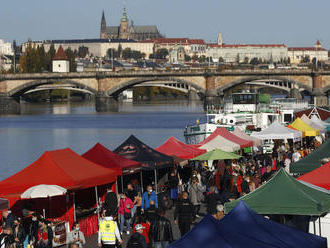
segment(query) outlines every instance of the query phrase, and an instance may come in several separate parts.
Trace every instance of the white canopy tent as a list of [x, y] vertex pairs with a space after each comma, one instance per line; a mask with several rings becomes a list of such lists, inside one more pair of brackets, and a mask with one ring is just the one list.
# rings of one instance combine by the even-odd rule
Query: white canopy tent
[[261, 146], [262, 146], [263, 141], [261, 139], [254, 137], [250, 136], [241, 130], [240, 128], [236, 127], [235, 127], [234, 131], [232, 133], [241, 138], [247, 140], [252, 141], [254, 146], [256, 147]]
[[326, 121], [323, 121], [316, 116], [317, 115], [312, 115], [310, 119], [312, 120], [310, 121], [312, 121], [318, 125], [324, 128], [326, 128], [329, 124], [330, 126], [330, 124], [325, 122]]
[[237, 144], [231, 141], [226, 139], [223, 137], [219, 135], [213, 139], [203, 145], [198, 148], [201, 149], [206, 149], [207, 151], [211, 151], [215, 149], [219, 149], [226, 152], [233, 152], [237, 151], [241, 149], [239, 144]]
[[277, 122], [273, 122], [269, 127], [265, 129], [260, 132], [253, 132], [250, 136], [258, 138], [262, 140], [275, 139], [293, 139], [294, 142], [301, 141], [302, 137], [302, 132], [300, 131], [291, 129], [284, 126]]
[[307, 124], [315, 129], [321, 130], [320, 131], [321, 133], [325, 133], [325, 127], [323, 127], [320, 125], [314, 122], [310, 119], [304, 114], [301, 118], [301, 120]]

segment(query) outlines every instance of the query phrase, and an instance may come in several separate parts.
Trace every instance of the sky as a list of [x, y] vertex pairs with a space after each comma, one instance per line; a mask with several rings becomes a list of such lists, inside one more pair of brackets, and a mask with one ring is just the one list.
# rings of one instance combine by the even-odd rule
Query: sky
[[330, 49], [330, 34], [329, 30], [330, 18], [330, 0], [324, 0], [28, 0], [1, 0], [0, 11], [0, 38], [10, 42], [15, 39], [20, 43], [28, 40], [69, 39], [99, 38], [100, 25], [102, 10], [104, 10], [108, 25], [118, 25], [122, 13], [123, 1], [126, 1], [128, 15], [135, 25], [157, 25], [161, 33], [167, 37], [184, 38], [201, 38], [208, 42], [215, 42], [220, 31], [226, 44], [285, 44], [289, 46], [313, 46], [316, 40], [320, 40], [325, 49]]

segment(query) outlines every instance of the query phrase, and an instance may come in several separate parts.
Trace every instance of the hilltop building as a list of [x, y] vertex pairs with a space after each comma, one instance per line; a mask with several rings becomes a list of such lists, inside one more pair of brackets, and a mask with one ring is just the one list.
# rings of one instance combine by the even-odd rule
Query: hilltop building
[[100, 37], [102, 39], [131, 39], [139, 41], [155, 39], [164, 37], [159, 33], [157, 26], [153, 25], [144, 26], [138, 25], [134, 25], [133, 22], [129, 23], [126, 11], [124, 7], [122, 16], [120, 20], [120, 26], [107, 26], [104, 12], [103, 10], [101, 22]]
[[305, 61], [306, 62], [307, 60], [312, 61], [315, 57], [317, 61], [328, 61], [329, 57], [328, 56], [328, 51], [322, 47], [321, 43], [318, 39], [315, 44], [314, 47], [289, 47], [288, 50], [288, 55], [290, 59], [290, 62], [294, 64], [298, 64]]
[[12, 49], [12, 44], [9, 42], [5, 42], [4, 40], [0, 39], [0, 54], [4, 55], [8, 55], [13, 56], [14, 54], [13, 47]]

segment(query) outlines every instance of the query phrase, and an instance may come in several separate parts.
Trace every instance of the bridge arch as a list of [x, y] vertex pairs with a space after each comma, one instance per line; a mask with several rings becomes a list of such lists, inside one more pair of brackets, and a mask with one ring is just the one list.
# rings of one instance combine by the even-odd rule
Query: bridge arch
[[160, 81], [178, 83], [185, 84], [191, 87], [196, 89], [198, 93], [204, 95], [206, 90], [197, 84], [190, 81], [179, 78], [171, 77], [147, 77], [145, 78], [138, 78], [126, 81], [120, 84], [113, 87], [106, 92], [106, 95], [111, 96], [117, 96], [123, 91], [136, 85], [148, 82], [156, 81]]
[[312, 87], [308, 86], [307, 85], [285, 77], [271, 76], [256, 76], [252, 77], [246, 77], [235, 80], [225, 85], [218, 87], [217, 90], [218, 94], [221, 95], [227, 90], [228, 90], [236, 86], [250, 82], [255, 81], [261, 80], [278, 81], [282, 82], [285, 86], [281, 86], [273, 84], [266, 84], [263, 86], [267, 87], [271, 87], [281, 89], [289, 92], [292, 89], [294, 89], [293, 85], [297, 85], [300, 89], [308, 91], [310, 93], [312, 93]]
[[56, 79], [46, 79], [44, 80], [37, 80], [28, 82], [24, 84], [18, 86], [8, 92], [8, 96], [14, 97], [18, 97], [31, 90], [43, 85], [56, 84], [57, 82], [60, 89], [61, 87], [61, 83], [62, 85], [67, 84], [71, 84], [91, 93], [91, 94], [96, 95], [98, 91], [82, 83], [72, 80], [64, 79], [66, 80]]

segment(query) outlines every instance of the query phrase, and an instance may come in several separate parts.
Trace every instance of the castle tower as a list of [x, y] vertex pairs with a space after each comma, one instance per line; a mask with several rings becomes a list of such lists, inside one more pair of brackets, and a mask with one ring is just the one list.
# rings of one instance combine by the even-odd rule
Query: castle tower
[[315, 45], [313, 46], [316, 48], [322, 48], [321, 42], [318, 40], [317, 40]]
[[223, 43], [222, 34], [220, 33], [218, 33], [217, 40], [218, 45], [223, 45]]
[[126, 11], [126, 9], [124, 6], [123, 13], [123, 14], [121, 18], [120, 25], [119, 38], [124, 39], [129, 39], [129, 22]]
[[100, 36], [101, 39], [106, 38], [106, 32], [105, 34], [106, 28], [106, 21], [104, 11], [102, 13], [101, 23]]

